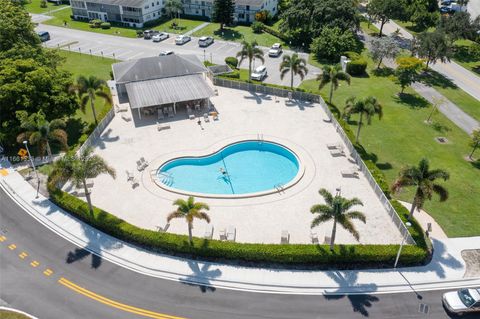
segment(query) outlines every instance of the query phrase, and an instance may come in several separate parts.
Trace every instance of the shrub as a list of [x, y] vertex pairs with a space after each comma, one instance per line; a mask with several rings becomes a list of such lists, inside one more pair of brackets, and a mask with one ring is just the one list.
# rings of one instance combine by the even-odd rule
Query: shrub
[[233, 70], [232, 72], [223, 74], [220, 76], [223, 77], [233, 79], [238, 79], [240, 78], [240, 74], [239, 70], [235, 70], [237, 69]]
[[272, 18], [272, 17], [271, 13], [267, 10], [260, 10], [262, 11], [258, 11], [255, 15], [255, 20], [264, 23], [269, 22]]
[[233, 69], [236, 69], [238, 65], [238, 59], [235, 57], [226, 57], [225, 59], [225, 63]]
[[337, 27], [332, 28], [328, 27], [324, 27], [320, 32], [319, 37], [315, 38], [312, 43], [310, 47], [312, 52], [319, 61], [324, 59], [333, 62], [337, 62], [340, 60], [340, 56], [345, 52], [357, 48], [357, 42], [355, 36], [350, 30], [344, 31]]
[[367, 63], [367, 61], [363, 58], [361, 57], [355, 60], [352, 60], [348, 63], [347, 64], [346, 69], [347, 73], [348, 73], [353, 76], [358, 76], [362, 75], [366, 73]]
[[215, 64], [207, 60], [203, 62], [203, 63], [205, 67], [214, 66]]
[[102, 22], [102, 21], [98, 19], [93, 19], [95, 20], [91, 20], [89, 23], [90, 28], [99, 28], [101, 26]]
[[254, 21], [251, 25], [252, 31], [255, 33], [261, 33], [263, 30], [264, 23], [263, 25], [263, 23], [258, 21]]
[[136, 35], [138, 38], [142, 38], [143, 36], [143, 31], [141, 30], [136, 30]]
[[40, 4], [40, 8], [47, 8], [47, 1], [45, 0], [41, 0]]
[[111, 28], [111, 24], [108, 22], [105, 22], [101, 23], [100, 27], [103, 29], [109, 29]]
[[350, 59], [351, 60], [357, 60], [361, 58], [361, 55], [359, 53], [352, 51], [346, 51], [348, 52], [344, 52], [344, 55]]
[[272, 28], [265, 25], [263, 25], [263, 31], [272, 35], [286, 42], [288, 41], [288, 37], [285, 34], [278, 31]]

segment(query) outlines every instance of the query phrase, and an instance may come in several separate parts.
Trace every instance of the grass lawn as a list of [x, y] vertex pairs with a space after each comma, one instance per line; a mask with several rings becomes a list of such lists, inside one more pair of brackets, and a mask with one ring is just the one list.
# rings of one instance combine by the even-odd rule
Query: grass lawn
[[18, 313], [5, 310], [0, 310], [0, 318], [5, 319], [27, 319], [30, 318], [26, 316]]
[[259, 34], [254, 34], [250, 26], [239, 26], [224, 28], [224, 30], [220, 32], [220, 25], [217, 23], [212, 23], [207, 26], [199, 30], [192, 35], [197, 37], [204, 36], [211, 36], [217, 39], [240, 42], [244, 40], [249, 42], [255, 40], [257, 41], [258, 45], [262, 46], [269, 47], [275, 43], [281, 43], [286, 48], [288, 48], [288, 45], [278, 38], [270, 34], [263, 32]]
[[[157, 30], [169, 33], [183, 34], [191, 30], [205, 22], [205, 21], [192, 20], [186, 19], [172, 19], [152, 28], [153, 30]], [[172, 22], [176, 22], [178, 26], [174, 29], [173, 27], [172, 29]]]
[[[30, 0], [30, 2], [25, 4], [24, 3], [24, 7], [28, 12], [33, 13], [39, 14], [44, 13], [48, 13], [49, 11], [58, 9], [63, 7], [67, 6], [63, 4], [59, 5], [49, 2], [47, 2], [47, 7], [45, 8], [41, 8], [40, 5], [41, 1], [39, 0]], [[70, 12], [72, 11], [69, 9], [65, 9], [61, 11], [65, 11]]]
[[477, 75], [480, 75], [480, 58], [471, 55], [469, 51], [468, 52], [469, 48], [474, 42], [470, 40], [462, 40], [464, 39], [455, 41], [456, 51], [454, 55], [453, 60], [465, 68], [469, 70]]
[[374, 35], [378, 36], [379, 32], [379, 29], [374, 25], [365, 21], [363, 21], [360, 23], [360, 27], [363, 32], [369, 35]]
[[419, 33], [426, 31], [431, 32], [435, 30], [435, 27], [429, 27], [429, 28], [425, 30], [419, 29], [419, 28], [415, 26], [415, 24], [409, 21], [408, 22], [404, 22], [399, 20], [394, 20], [394, 22], [405, 29], [410, 33], [413, 35], [417, 35]]
[[[406, 165], [416, 165], [422, 157], [428, 157], [432, 168], [443, 168], [450, 172], [451, 178], [445, 184], [451, 196], [446, 202], [440, 203], [437, 197], [425, 204], [425, 208], [443, 228], [449, 237], [480, 235], [480, 196], [473, 196], [480, 192], [480, 170], [462, 158], [470, 151], [468, 136], [440, 113], [434, 115], [434, 125], [426, 125], [424, 122], [432, 107], [411, 89], [406, 89], [406, 95], [401, 99], [397, 97], [400, 87], [388, 78], [374, 76], [371, 71], [368, 77], [353, 77], [350, 86], [343, 83], [334, 94], [333, 103], [342, 110], [346, 99], [352, 95], [361, 98], [370, 95], [377, 97], [384, 107], [384, 116], [380, 122], [377, 117], [372, 120], [372, 125], [363, 127], [361, 132], [360, 141], [377, 165], [385, 174], [390, 184], [394, 181], [400, 169]], [[413, 189], [406, 189], [395, 197], [411, 202], [413, 197]], [[315, 91], [319, 84], [314, 80], [306, 80], [300, 87]], [[448, 144], [440, 144], [433, 140], [438, 136], [445, 136], [449, 140]], [[350, 124], [355, 133], [357, 116], [353, 116]], [[321, 93], [325, 98], [328, 94], [328, 88], [324, 88]], [[372, 67], [373, 62], [369, 60]]]

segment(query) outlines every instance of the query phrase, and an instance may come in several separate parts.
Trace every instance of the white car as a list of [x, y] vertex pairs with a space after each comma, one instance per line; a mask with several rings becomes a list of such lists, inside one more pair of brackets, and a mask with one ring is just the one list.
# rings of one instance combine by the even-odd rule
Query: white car
[[153, 42], [159, 42], [164, 40], [168, 38], [169, 38], [169, 34], [164, 32], [160, 32], [162, 33], [156, 34], [152, 37]]
[[271, 57], [277, 57], [281, 55], [283, 51], [280, 43], [274, 43], [267, 54]]
[[263, 65], [258, 67], [257, 67], [251, 75], [251, 79], [259, 81], [262, 81], [267, 75], [267, 71], [265, 66]]
[[165, 56], [174, 54], [174, 52], [169, 50], [165, 50], [167, 51], [161, 51], [159, 54], [159, 56]]
[[445, 307], [449, 312], [458, 314], [462, 313], [473, 312], [480, 312], [480, 288], [471, 288], [469, 289], [461, 289], [457, 291], [448, 292], [444, 294], [442, 300]]
[[175, 39], [175, 43], [178, 45], [182, 45], [190, 41], [191, 41], [191, 37], [186, 35], [178, 35]]
[[207, 47], [212, 44], [214, 43], [214, 39], [212, 37], [208, 37], [204, 36], [200, 38], [199, 37], [198, 43], [200, 47]]

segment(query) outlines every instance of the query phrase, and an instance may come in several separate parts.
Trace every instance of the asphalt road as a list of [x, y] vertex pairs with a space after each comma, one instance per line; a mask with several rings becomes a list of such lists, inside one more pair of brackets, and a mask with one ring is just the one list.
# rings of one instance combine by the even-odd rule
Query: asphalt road
[[470, 0], [467, 6], [467, 10], [471, 15], [473, 19], [474, 19], [480, 15], [480, 1], [478, 0]]
[[[213, 44], [204, 49], [198, 46], [198, 38], [192, 37], [192, 40], [182, 45], [176, 45], [174, 41], [176, 34], [171, 34], [169, 38], [161, 42], [155, 42], [148, 40], [107, 35], [102, 34], [40, 24], [37, 30], [48, 31], [51, 36], [51, 40], [44, 43], [45, 46], [101, 56], [103, 55], [112, 58], [114, 54], [116, 59], [123, 60], [137, 59], [142, 57], [157, 56], [162, 51], [170, 50], [180, 54], [196, 54], [201, 61], [205, 59], [217, 64], [224, 64], [225, 57], [232, 56], [236, 56], [236, 53], [240, 51], [241, 47], [240, 43], [216, 40]], [[264, 52], [264, 63], [267, 68], [268, 76], [264, 81], [269, 83], [290, 86], [290, 80], [289, 74], [281, 81], [279, 67], [282, 60], [281, 56], [273, 58], [268, 56], [268, 48], [260, 47]], [[318, 67], [308, 66], [309, 70], [306, 79], [311, 78], [315, 78], [319, 71]], [[297, 86], [302, 82], [298, 76], [294, 80], [294, 85]], [[34, 15], [33, 20], [38, 22], [42, 22], [41, 16]], [[253, 68], [262, 65], [262, 61], [254, 61]], [[241, 64], [241, 68], [248, 68], [248, 60]], [[308, 55], [304, 53], [299, 54], [308, 61]], [[291, 51], [285, 50], [284, 53], [291, 54]]]
[[[263, 294], [224, 290], [196, 286], [144, 276], [113, 264], [74, 246], [37, 222], [19, 207], [1, 189], [0, 194], [0, 299], [14, 307], [30, 313], [40, 318], [58, 319], [69, 318], [200, 318], [210, 319], [231, 318], [362, 318], [449, 318], [441, 304], [442, 291], [422, 292], [418, 295], [414, 292], [401, 294], [312, 296]], [[428, 314], [418, 312], [422, 303], [428, 305]]]

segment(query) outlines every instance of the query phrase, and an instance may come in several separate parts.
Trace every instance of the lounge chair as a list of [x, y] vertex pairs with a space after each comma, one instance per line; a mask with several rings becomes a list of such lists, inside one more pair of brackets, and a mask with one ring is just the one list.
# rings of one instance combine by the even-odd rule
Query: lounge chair
[[168, 229], [170, 225], [170, 223], [167, 223], [164, 227], [158, 226], [156, 226], [158, 232], [166, 232]]
[[119, 106], [117, 103], [115, 106], [115, 109], [117, 113], [122, 112], [127, 112], [128, 110], [128, 106], [124, 105], [123, 106]]
[[139, 186], [139, 182], [137, 178], [135, 177], [133, 177], [132, 181], [131, 179], [131, 184], [132, 188], [135, 188], [135, 186]]
[[195, 119], [195, 115], [193, 114], [189, 114], [188, 117], [190, 120], [194, 120]]
[[170, 129], [170, 125], [168, 124], [163, 124], [157, 123], [157, 130], [160, 131], [168, 129]]
[[310, 237], [313, 244], [319, 244], [319, 241], [318, 236], [316, 232], [311, 231], [310, 233]]
[[343, 177], [359, 177], [358, 170], [356, 167], [352, 167], [346, 170], [342, 170], [341, 173]]
[[144, 166], [144, 168], [148, 167], [149, 163], [148, 163], [143, 156], [142, 158], [141, 156], [140, 161]]
[[282, 230], [281, 235], [281, 244], [288, 244], [289, 242], [289, 240], [290, 236], [288, 231], [286, 230]]
[[226, 234], [226, 229], [224, 228], [219, 231], [219, 236], [220, 240], [225, 240], [227, 239]]
[[141, 161], [139, 160], [137, 161], [136, 162], [137, 166], [137, 170], [140, 171], [142, 171], [145, 167]]
[[327, 236], [325, 236], [324, 239], [324, 244], [330, 245], [331, 241], [331, 237]]
[[227, 241], [235, 241], [236, 237], [236, 228], [233, 226], [229, 226], [227, 230], [226, 237]]
[[158, 116], [158, 120], [163, 120], [165, 117], [162, 110], [161, 109], [157, 109]]
[[207, 224], [205, 228], [204, 238], [207, 239], [212, 239], [213, 237], [214, 228], [213, 225], [209, 224]]
[[129, 172], [131, 171], [126, 170], [127, 180], [128, 181], [132, 180], [134, 177], [133, 172]]
[[209, 122], [209, 117], [207, 113], [204, 113], [203, 118], [204, 116], [204, 121], [207, 122]]
[[122, 113], [121, 118], [127, 122], [131, 121], [131, 117], [125, 114], [123, 114]]
[[334, 157], [346, 156], [345, 155], [345, 154], [343, 150], [334, 150], [330, 151], [330, 154]]
[[339, 143], [328, 143], [330, 144], [326, 144], [328, 149], [334, 150], [337, 149], [341, 149], [343, 148], [341, 144]]

